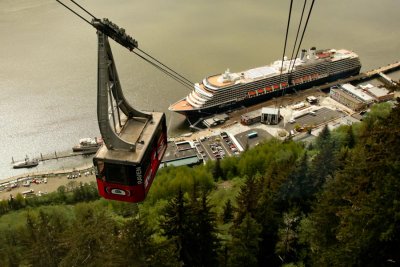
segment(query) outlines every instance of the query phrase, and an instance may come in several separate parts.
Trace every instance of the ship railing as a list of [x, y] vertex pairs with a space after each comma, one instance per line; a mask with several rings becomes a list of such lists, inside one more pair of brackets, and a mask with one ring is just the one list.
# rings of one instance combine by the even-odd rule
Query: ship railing
[[207, 88], [214, 90], [218, 90], [219, 88], [210, 84], [207, 79], [208, 79], [208, 77], [203, 79], [203, 83], [206, 87], [207, 85]]
[[202, 104], [203, 104], [208, 100], [206, 99], [201, 98], [201, 96], [199, 96], [199, 94], [195, 91], [193, 91], [189, 94], [191, 94], [193, 98]]
[[[205, 91], [205, 90], [202, 89], [198, 83], [196, 83], [194, 87], [196, 92], [197, 92], [202, 95], [206, 97], [211, 98], [213, 97], [213, 94], [210, 93]], [[203, 83], [204, 85], [204, 82]]]
[[190, 94], [189, 94], [187, 98], [186, 99], [188, 103], [194, 107], [198, 108], [202, 107], [202, 105], [198, 103], [195, 102], [192, 98]]

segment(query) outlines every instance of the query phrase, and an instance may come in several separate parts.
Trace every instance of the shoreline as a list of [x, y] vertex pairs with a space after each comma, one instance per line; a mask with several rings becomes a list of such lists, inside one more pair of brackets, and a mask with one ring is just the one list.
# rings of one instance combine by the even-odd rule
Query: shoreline
[[[96, 182], [92, 164], [86, 164], [78, 167], [61, 170], [45, 171], [32, 174], [33, 173], [27, 173], [11, 177], [1, 180], [0, 185], [1, 190], [0, 193], [0, 200], [5, 200], [9, 199], [11, 195], [14, 197], [19, 193], [27, 192], [33, 190], [30, 194], [40, 195], [56, 191], [62, 185], [66, 186], [69, 183], [74, 181], [78, 183], [81, 182], [85, 183]], [[77, 177], [73, 179], [67, 177], [73, 173], [77, 174]], [[17, 187], [9, 188], [5, 187], [12, 184]]]

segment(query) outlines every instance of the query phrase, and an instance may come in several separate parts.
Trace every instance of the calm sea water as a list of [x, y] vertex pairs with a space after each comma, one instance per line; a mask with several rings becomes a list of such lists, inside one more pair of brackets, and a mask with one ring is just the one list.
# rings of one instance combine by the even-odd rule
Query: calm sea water
[[[26, 172], [26, 170], [13, 170], [10, 163], [12, 158], [19, 159], [29, 156], [68, 150], [81, 138], [99, 136], [96, 116], [97, 64], [97, 42], [95, 30], [69, 12], [54, 0], [0, 0], [0, 140], [1, 144], [0, 161], [0, 179]], [[222, 72], [227, 68], [237, 71], [268, 64], [282, 56], [289, 2], [280, 0], [258, 1], [220, 0], [216, 1], [154, 0], [143, 1], [135, 0], [88, 0], [79, 2], [98, 17], [108, 17], [138, 40], [141, 48], [196, 83], [205, 76]], [[399, 60], [400, 44], [400, 24], [398, 18], [399, 0], [337, 0], [316, 2], [302, 47], [343, 48], [354, 50], [360, 55], [364, 71]], [[185, 131], [184, 117], [167, 111], [169, 105], [187, 94], [188, 90], [116, 44], [111, 44], [123, 89], [131, 104], [140, 109], [166, 111], [171, 136]], [[73, 166], [88, 159], [77, 158], [66, 161], [48, 162], [33, 170], [34, 171]], [[292, 21], [297, 21], [302, 2], [296, 0]], [[296, 29], [292, 23], [292, 37]], [[293, 44], [293, 37], [288, 44]]]

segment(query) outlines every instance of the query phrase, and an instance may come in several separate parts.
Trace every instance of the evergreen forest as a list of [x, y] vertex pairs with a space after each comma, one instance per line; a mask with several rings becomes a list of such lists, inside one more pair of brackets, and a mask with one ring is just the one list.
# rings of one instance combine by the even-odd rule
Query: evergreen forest
[[339, 127], [333, 130], [325, 127], [312, 144], [291, 141], [269, 140], [243, 153], [238, 157], [231, 157], [194, 167], [169, 167], [160, 169], [146, 200], [138, 205], [100, 199], [95, 183], [89, 184], [70, 183], [54, 192], [40, 197], [24, 198], [20, 195], [11, 200], [0, 201], [0, 266], [138, 266], [240, 267], [249, 266], [400, 266], [400, 108], [386, 103], [373, 106], [360, 123]]

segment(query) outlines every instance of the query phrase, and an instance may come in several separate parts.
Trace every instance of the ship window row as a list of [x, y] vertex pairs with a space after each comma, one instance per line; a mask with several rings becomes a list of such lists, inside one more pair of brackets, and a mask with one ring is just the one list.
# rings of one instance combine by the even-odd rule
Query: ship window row
[[279, 76], [272, 79], [265, 80], [261, 80], [245, 85], [241, 85], [234, 87], [230, 87], [225, 90], [221, 90], [215, 95], [226, 93], [230, 94], [230, 95], [235, 92], [241, 93], [246, 92], [246, 93], [251, 90], [255, 90], [279, 84], [279, 82], [283, 83], [284, 82], [288, 82], [288, 80], [287, 75], [282, 75], [281, 79], [280, 80]]
[[317, 74], [322, 75], [327, 74], [328, 70], [326, 69], [322, 69], [317, 71], [312, 71], [297, 73], [293, 74], [292, 79], [302, 78], [303, 77], [308, 75]]
[[359, 62], [353, 61], [343, 61], [339, 62], [335, 62], [333, 65], [332, 63], [330, 67], [334, 67], [348, 65], [360, 65]]
[[239, 85], [227, 88], [224, 90], [220, 90], [215, 94], [213, 98], [206, 102], [206, 107], [214, 103], [219, 103], [238, 98], [242, 98], [246, 97], [248, 92], [254, 90], [260, 89], [279, 84], [279, 82], [288, 82], [287, 74], [283, 74], [281, 78], [277, 76], [273, 78], [265, 79], [253, 82], [247, 86]]
[[329, 69], [329, 72], [339, 71], [343, 71], [354, 68], [358, 67], [357, 65], [349, 64], [343, 64], [345, 65], [338, 66], [334, 66]]
[[360, 65], [348, 64], [344, 64], [340, 66], [332, 66], [329, 70], [330, 73], [335, 72], [342, 72], [347, 70], [354, 69], [360, 67]]
[[326, 70], [327, 66], [325, 65], [323, 66], [314, 66], [302, 69], [294, 72], [294, 75], [307, 75], [315, 73], [322, 73], [326, 72]]
[[[228, 94], [223, 94], [225, 95], [220, 95], [215, 97], [212, 101], [209, 102], [213, 103], [211, 102], [216, 102], [220, 103], [219, 102], [228, 100], [235, 99], [240, 97], [240, 94], [230, 95]], [[241, 94], [242, 96], [243, 94], [243, 93]]]
[[349, 60], [341, 60], [333, 62], [330, 66], [331, 67], [341, 66], [349, 64], [352, 65], [356, 66], [360, 65], [360, 63], [358, 59], [353, 59]]

